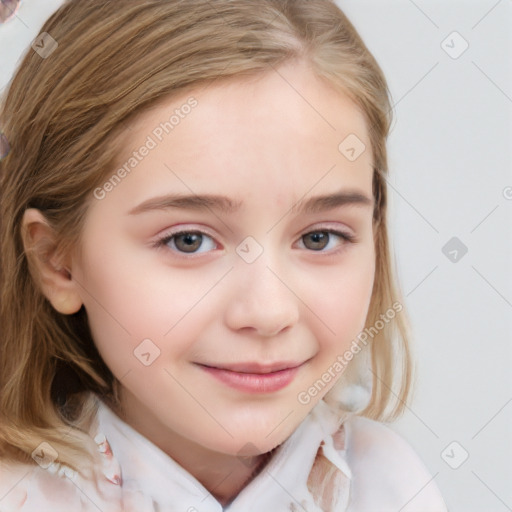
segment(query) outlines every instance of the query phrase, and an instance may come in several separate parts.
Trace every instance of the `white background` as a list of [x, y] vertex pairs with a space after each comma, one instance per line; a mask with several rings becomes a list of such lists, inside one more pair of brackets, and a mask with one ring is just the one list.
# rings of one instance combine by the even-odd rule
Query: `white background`
[[[512, 0], [435, 1], [417, 0], [338, 0], [339, 4], [353, 23], [384, 70], [391, 89], [395, 119], [389, 143], [391, 220], [393, 244], [399, 279], [412, 320], [417, 371], [416, 393], [404, 417], [392, 426], [412, 444], [434, 476], [451, 512], [504, 512], [512, 510], [512, 247]], [[17, 61], [39, 30], [45, 18], [63, 2], [55, 0], [24, 0], [17, 17], [0, 27], [0, 90], [8, 83]], [[469, 251], [454, 263], [442, 251], [443, 245], [456, 236]]]

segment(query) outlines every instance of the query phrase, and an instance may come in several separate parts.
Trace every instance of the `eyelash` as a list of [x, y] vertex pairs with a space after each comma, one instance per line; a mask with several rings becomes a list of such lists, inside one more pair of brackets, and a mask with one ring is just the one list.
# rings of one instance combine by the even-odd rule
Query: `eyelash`
[[[204, 253], [198, 252], [194, 252], [188, 253], [167, 247], [167, 244], [173, 239], [185, 234], [200, 235], [205, 235], [213, 240], [215, 238], [208, 233], [200, 230], [188, 229], [190, 230], [183, 230], [168, 234], [165, 234], [154, 242], [153, 246], [158, 249], [163, 249], [166, 247], [172, 251], [187, 259], [193, 258]], [[307, 232], [300, 236], [301, 241], [303, 237], [311, 234], [320, 233], [326, 233], [340, 237], [344, 242], [337, 248], [329, 251], [319, 250], [308, 250], [308, 252], [331, 255], [336, 254], [343, 250], [345, 245], [355, 243], [358, 241], [356, 236], [346, 232], [340, 231], [330, 228], [318, 228], [318, 229]]]

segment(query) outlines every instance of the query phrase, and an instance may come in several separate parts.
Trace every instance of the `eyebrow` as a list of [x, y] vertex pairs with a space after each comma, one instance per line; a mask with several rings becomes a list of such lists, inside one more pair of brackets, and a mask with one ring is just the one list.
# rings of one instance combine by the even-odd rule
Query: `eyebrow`
[[342, 191], [332, 194], [312, 197], [306, 200], [301, 200], [291, 207], [291, 212], [295, 214], [297, 213], [310, 214], [327, 211], [344, 206], [350, 206], [373, 207], [374, 202], [373, 199], [358, 191]]
[[[239, 211], [243, 205], [243, 201], [236, 201], [224, 196], [206, 194], [204, 195], [190, 195], [170, 194], [149, 199], [138, 205], [129, 211], [129, 215], [133, 215], [157, 210], [178, 209], [183, 209], [199, 211], [210, 210], [228, 214], [235, 213]], [[341, 191], [336, 193], [325, 195], [315, 196], [305, 200], [303, 199], [294, 204], [290, 210], [294, 214], [311, 214], [331, 210], [339, 207], [348, 206], [372, 207], [374, 203], [373, 199], [358, 191]]]

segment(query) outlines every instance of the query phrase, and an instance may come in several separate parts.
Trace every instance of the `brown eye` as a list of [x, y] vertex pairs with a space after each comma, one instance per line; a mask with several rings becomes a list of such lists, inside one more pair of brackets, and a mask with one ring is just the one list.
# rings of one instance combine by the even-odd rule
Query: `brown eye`
[[159, 241], [156, 245], [165, 246], [176, 252], [188, 254], [208, 252], [216, 248], [216, 244], [212, 237], [205, 233], [194, 231], [183, 231], [166, 236]]
[[302, 238], [304, 245], [309, 249], [318, 251], [324, 249], [327, 245], [329, 241], [330, 235], [328, 232], [314, 232], [304, 235]]
[[197, 233], [182, 233], [184, 234], [175, 235], [174, 240], [175, 245], [177, 249], [183, 252], [193, 252], [197, 251], [200, 247], [202, 243], [202, 235]]
[[315, 231], [307, 233], [301, 237], [301, 241], [305, 248], [314, 251], [319, 252], [332, 253], [337, 249], [341, 249], [346, 244], [355, 242], [356, 240], [355, 236], [351, 234], [333, 230], [323, 230], [321, 231]]

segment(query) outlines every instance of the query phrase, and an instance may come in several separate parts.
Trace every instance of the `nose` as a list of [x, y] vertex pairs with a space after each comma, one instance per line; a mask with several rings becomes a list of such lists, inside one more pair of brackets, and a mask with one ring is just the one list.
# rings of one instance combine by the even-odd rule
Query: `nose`
[[285, 272], [281, 271], [274, 259], [266, 257], [265, 253], [252, 263], [239, 260], [235, 267], [235, 271], [231, 273], [232, 291], [225, 312], [225, 321], [230, 329], [238, 331], [243, 330], [252, 331], [263, 337], [272, 337], [296, 324], [299, 319], [299, 300]]

